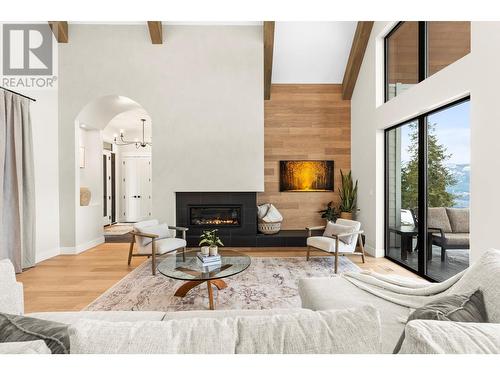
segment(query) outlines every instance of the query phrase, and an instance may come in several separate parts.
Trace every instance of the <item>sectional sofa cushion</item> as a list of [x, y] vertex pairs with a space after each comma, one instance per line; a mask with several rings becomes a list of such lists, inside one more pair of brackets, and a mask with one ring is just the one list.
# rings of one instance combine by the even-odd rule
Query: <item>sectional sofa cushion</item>
[[469, 208], [445, 208], [449, 219], [452, 232], [457, 233], [470, 233], [469, 224]]
[[13, 342], [0, 343], [0, 354], [51, 354], [51, 352], [43, 340], [37, 340], [33, 341]]
[[405, 330], [405, 334], [406, 338], [402, 345], [400, 353], [403, 354], [500, 354], [500, 324], [480, 323], [469, 323], [445, 321], [419, 320], [415, 320], [408, 323]]
[[445, 208], [443, 207], [428, 207], [428, 217], [427, 224], [429, 228], [439, 228], [443, 230], [443, 232], [448, 233], [452, 232], [452, 228]]
[[[415, 310], [408, 318], [408, 322], [415, 320], [432, 320], [447, 321], [466, 322], [485, 323], [488, 321], [482, 293], [479, 289], [472, 293], [448, 295], [438, 298], [427, 304]], [[405, 338], [404, 331], [393, 353], [398, 353]]]
[[381, 337], [382, 343], [381, 352], [389, 354], [393, 352], [394, 348], [404, 329], [406, 321], [410, 313], [410, 309], [390, 302], [369, 293], [359, 288], [344, 278], [340, 277], [324, 278], [309, 278], [299, 280], [299, 292], [301, 299], [303, 308], [315, 310], [344, 309], [351, 308], [355, 308], [367, 305], [371, 305], [381, 312], [380, 316], [381, 326]]
[[161, 322], [115, 322], [80, 320], [69, 328], [72, 353], [119, 354], [145, 353], [180, 354], [186, 353], [195, 354], [207, 354], [216, 353], [221, 354], [240, 353], [244, 354], [265, 353], [374, 353], [380, 352], [380, 324], [378, 311], [369, 306], [363, 308], [338, 311], [325, 311], [319, 312], [303, 311], [284, 314], [245, 316], [233, 318], [208, 318], [174, 319]]
[[50, 349], [53, 354], [69, 354], [69, 343], [68, 326], [64, 324], [30, 317], [0, 313], [0, 342], [21, 342], [28, 341], [43, 340]]

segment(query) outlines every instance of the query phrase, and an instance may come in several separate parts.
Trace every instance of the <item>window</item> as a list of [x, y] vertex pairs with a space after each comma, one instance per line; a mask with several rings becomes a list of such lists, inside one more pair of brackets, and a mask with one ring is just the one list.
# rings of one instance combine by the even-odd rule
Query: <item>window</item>
[[417, 273], [432, 280], [443, 281], [468, 267], [469, 263], [470, 136], [469, 113], [469, 99], [466, 98], [386, 130], [385, 150], [386, 154], [385, 165], [385, 255], [392, 260]]
[[434, 21], [430, 22], [420, 21], [399, 22], [385, 38], [385, 100], [387, 101], [400, 94], [413, 85], [418, 83], [464, 56], [470, 52], [470, 21]]

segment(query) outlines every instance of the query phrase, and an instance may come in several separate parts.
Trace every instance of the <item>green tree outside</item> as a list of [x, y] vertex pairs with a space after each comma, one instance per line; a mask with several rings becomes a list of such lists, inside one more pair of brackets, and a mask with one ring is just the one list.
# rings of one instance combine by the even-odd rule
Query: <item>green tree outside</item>
[[[445, 163], [451, 156], [444, 145], [439, 144], [435, 131], [436, 124], [428, 124], [428, 131], [428, 199], [429, 207], [454, 207], [456, 196], [445, 189], [457, 183], [457, 181]], [[402, 167], [401, 174], [402, 208], [409, 209], [418, 207], [418, 125], [413, 123], [408, 126], [410, 126], [410, 144], [407, 150], [410, 156], [410, 160], [406, 165]]]

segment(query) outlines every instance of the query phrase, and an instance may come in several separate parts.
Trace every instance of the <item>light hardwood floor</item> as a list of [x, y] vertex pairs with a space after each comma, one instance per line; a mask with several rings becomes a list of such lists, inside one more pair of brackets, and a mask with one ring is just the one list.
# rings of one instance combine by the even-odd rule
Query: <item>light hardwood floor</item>
[[[52, 311], [77, 311], [82, 309], [147, 259], [143, 257], [133, 258], [131, 266], [127, 265], [128, 244], [118, 243], [106, 243], [78, 255], [60, 255], [40, 263], [35, 267], [18, 275], [17, 279], [24, 284], [25, 306], [25, 312]], [[366, 263], [362, 265], [360, 256], [353, 256], [351, 260], [364, 269], [371, 269], [379, 273], [388, 274], [396, 274], [405, 276], [416, 277], [414, 274], [384, 258], [366, 257]], [[251, 256], [260, 257], [270, 256], [275, 257], [305, 256], [305, 248], [239, 248], [234, 250], [245, 252]], [[324, 252], [313, 252], [312, 255], [329, 256]]]

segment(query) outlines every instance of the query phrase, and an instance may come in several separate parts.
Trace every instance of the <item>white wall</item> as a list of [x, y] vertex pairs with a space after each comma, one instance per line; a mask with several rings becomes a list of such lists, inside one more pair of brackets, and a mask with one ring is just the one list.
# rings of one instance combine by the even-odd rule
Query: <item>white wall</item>
[[32, 125], [34, 156], [35, 189], [36, 209], [36, 261], [38, 262], [59, 254], [59, 204], [58, 143], [58, 95], [57, 90], [49, 89], [45, 90], [20, 90], [24, 93], [36, 99], [30, 106]]
[[107, 95], [123, 95], [138, 102], [150, 115], [153, 122], [153, 216], [171, 223], [175, 223], [175, 191], [263, 191], [263, 177], [263, 52], [262, 31], [260, 26], [170, 26], [164, 30], [165, 45], [152, 45], [146, 27], [121, 25], [72, 25], [70, 43], [59, 47], [60, 66], [59, 99], [61, 222], [61, 241], [64, 246], [75, 246], [75, 212], [70, 203], [75, 201], [75, 153], [75, 118], [86, 104], [99, 97]]
[[383, 35], [392, 28], [393, 23], [375, 22], [351, 102], [351, 158], [354, 177], [359, 179], [359, 192], [358, 205], [361, 210], [359, 216], [365, 228], [367, 239], [367, 250], [373, 255], [384, 256], [384, 129], [470, 94], [471, 98], [471, 212], [471, 260], [475, 260], [489, 247], [500, 247], [500, 239], [497, 235], [498, 217], [500, 210], [500, 199], [498, 195], [500, 160], [496, 152], [498, 140], [500, 136], [500, 128], [497, 124], [500, 113], [497, 89], [500, 84], [500, 49], [494, 48], [500, 41], [500, 22], [472, 22], [471, 33], [471, 53], [398, 96], [387, 103], [383, 104]]

